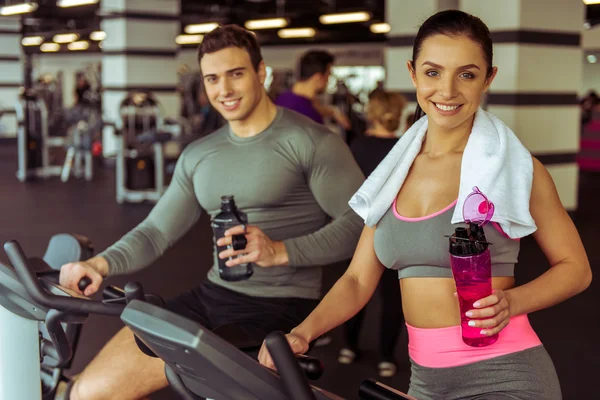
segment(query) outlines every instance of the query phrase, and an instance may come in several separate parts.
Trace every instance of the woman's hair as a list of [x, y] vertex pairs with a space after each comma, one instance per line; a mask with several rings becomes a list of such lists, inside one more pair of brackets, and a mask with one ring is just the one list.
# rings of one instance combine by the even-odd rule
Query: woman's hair
[[[486, 61], [488, 65], [487, 74], [488, 78], [493, 72], [493, 43], [489, 29], [482, 20], [474, 16], [459, 10], [445, 10], [437, 13], [427, 19], [421, 26], [415, 38], [413, 49], [412, 60], [413, 70], [415, 67], [415, 62], [421, 50], [423, 43], [427, 38], [439, 34], [452, 37], [461, 36], [465, 36], [478, 43], [481, 47]], [[417, 105], [413, 121], [420, 119], [424, 114], [420, 106]]]
[[370, 121], [377, 121], [388, 131], [393, 132], [397, 130], [400, 124], [400, 119], [407, 102], [406, 98], [399, 93], [380, 90], [375, 90], [369, 95], [368, 102], [366, 109], [367, 119]]

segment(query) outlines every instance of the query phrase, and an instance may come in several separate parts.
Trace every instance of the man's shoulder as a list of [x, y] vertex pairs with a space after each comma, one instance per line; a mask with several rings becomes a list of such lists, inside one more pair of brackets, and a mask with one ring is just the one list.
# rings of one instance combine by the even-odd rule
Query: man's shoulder
[[226, 124], [213, 132], [207, 135], [197, 139], [188, 144], [183, 151], [182, 154], [186, 159], [196, 159], [201, 157], [203, 153], [209, 150], [223, 142], [227, 140], [227, 136], [229, 132], [229, 128], [228, 124]]
[[277, 138], [291, 140], [308, 145], [316, 145], [327, 137], [338, 136], [324, 125], [318, 123], [306, 116], [295, 111], [282, 107], [282, 115], [273, 128], [278, 132]]

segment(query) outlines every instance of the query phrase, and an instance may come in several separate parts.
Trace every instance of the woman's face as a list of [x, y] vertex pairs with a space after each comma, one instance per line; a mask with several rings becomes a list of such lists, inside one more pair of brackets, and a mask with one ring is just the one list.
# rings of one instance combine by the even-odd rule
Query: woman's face
[[497, 70], [494, 66], [491, 76], [487, 77], [488, 66], [486, 62], [482, 48], [478, 43], [465, 36], [451, 37], [439, 34], [429, 37], [423, 41], [420, 53], [414, 63], [408, 62], [408, 67], [416, 91], [418, 104], [428, 116], [429, 124], [434, 124], [446, 130], [452, 130], [471, 123], [471, 119], [479, 107], [483, 93], [486, 92], [496, 74]]

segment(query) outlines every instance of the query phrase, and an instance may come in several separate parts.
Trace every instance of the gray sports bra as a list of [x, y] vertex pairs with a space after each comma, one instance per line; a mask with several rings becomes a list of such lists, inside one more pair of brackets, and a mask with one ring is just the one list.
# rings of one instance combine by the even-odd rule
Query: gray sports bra
[[[395, 201], [381, 219], [377, 225], [374, 236], [374, 246], [377, 257], [386, 268], [398, 270], [399, 279], [409, 277], [452, 277], [450, 266], [448, 238], [443, 235], [451, 235], [459, 224], [451, 224], [451, 218], [455, 207], [455, 203], [436, 213], [426, 217], [418, 218], [406, 218], [398, 215]], [[492, 265], [492, 276], [514, 276], [514, 266], [517, 262], [521, 242], [509, 238], [491, 223], [483, 228], [487, 239], [491, 244], [490, 249]]]

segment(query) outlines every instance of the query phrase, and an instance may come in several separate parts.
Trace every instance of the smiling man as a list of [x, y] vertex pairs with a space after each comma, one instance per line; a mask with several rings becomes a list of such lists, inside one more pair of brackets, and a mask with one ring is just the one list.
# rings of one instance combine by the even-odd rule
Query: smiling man
[[[61, 284], [78, 291], [77, 282], [86, 275], [94, 282], [84, 291], [87, 296], [97, 291], [104, 277], [138, 271], [156, 260], [197, 222], [203, 209], [213, 216], [219, 212], [221, 195], [235, 195], [236, 205], [248, 215], [249, 224], [246, 228], [247, 245], [244, 250], [214, 252], [214, 260], [207, 279], [196, 288], [166, 302], [166, 308], [212, 329], [227, 325], [240, 331], [263, 337], [273, 330], [289, 331], [307, 317], [321, 298], [321, 266], [350, 258], [356, 246], [363, 222], [348, 206], [348, 200], [365, 180], [348, 148], [339, 137], [308, 118], [292, 111], [275, 106], [268, 97], [263, 85], [266, 75], [265, 66], [255, 37], [243, 28], [229, 25], [218, 28], [206, 35], [199, 49], [199, 60], [207, 95], [211, 103], [228, 122], [224, 127], [186, 147], [179, 160], [170, 187], [145, 220], [108, 249], [88, 261], [62, 266]], [[132, 332], [125, 327], [104, 348], [79, 377], [70, 393], [71, 399], [138, 399], [167, 386], [162, 360], [148, 357], [137, 348]], [[240, 255], [229, 266], [250, 262], [254, 264], [254, 273], [249, 279], [235, 282], [221, 280], [218, 269], [218, 257], [227, 258], [233, 255]], [[214, 238], [219, 246], [230, 244], [232, 235], [244, 233], [242, 227], [230, 229], [223, 238]], [[197, 268], [194, 260], [189, 260], [189, 268]]]

